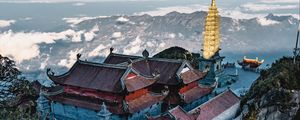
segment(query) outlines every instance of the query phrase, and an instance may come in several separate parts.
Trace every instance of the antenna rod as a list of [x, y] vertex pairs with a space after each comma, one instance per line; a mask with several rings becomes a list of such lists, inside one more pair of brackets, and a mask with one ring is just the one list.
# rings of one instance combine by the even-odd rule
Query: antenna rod
[[299, 21], [299, 25], [297, 33], [296, 46], [295, 44], [294, 55], [294, 60], [293, 62], [295, 65], [296, 61], [296, 57], [298, 56], [300, 49], [298, 48], [299, 40], [300, 24], [300, 19]]

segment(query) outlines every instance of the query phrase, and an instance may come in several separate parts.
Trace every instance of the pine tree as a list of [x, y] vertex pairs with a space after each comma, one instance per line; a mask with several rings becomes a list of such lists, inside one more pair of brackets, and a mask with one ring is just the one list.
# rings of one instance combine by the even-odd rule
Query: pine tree
[[21, 73], [16, 67], [15, 63], [14, 61], [9, 59], [8, 57], [4, 57], [0, 55], [0, 90], [1, 88], [0, 95], [0, 106], [4, 106], [6, 105], [8, 100], [13, 99], [15, 97], [13, 93], [10, 91], [12, 91], [11, 88], [14, 87], [14, 84], [18, 84], [19, 79], [20, 79], [19, 77]]
[[21, 73], [16, 66], [15, 62], [7, 57], [4, 57], [0, 55], [0, 119], [29, 119], [36, 118], [33, 116], [36, 116], [35, 111], [35, 107], [36, 105], [35, 101], [37, 98], [37, 94], [35, 90], [33, 88], [30, 82], [23, 77], [21, 77]]

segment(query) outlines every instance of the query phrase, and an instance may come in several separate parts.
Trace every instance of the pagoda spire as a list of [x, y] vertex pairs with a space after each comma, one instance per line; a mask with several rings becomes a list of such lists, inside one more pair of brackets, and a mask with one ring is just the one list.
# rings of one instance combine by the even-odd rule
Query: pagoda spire
[[211, 6], [209, 8], [208, 14], [206, 18], [204, 31], [204, 35], [203, 52], [203, 56], [205, 59], [209, 59], [213, 56], [219, 51], [220, 47], [220, 18], [219, 13], [217, 9], [216, 2], [215, 0], [212, 0]]

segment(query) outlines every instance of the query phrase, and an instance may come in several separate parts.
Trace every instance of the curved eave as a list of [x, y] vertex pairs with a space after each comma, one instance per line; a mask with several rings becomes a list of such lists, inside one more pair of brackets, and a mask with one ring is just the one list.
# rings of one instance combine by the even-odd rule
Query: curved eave
[[[54, 74], [50, 74], [51, 70], [47, 71], [47, 75], [50, 80], [57, 84], [64, 85], [68, 85], [69, 87], [69, 85], [64, 83], [66, 81], [64, 81], [66, 77], [72, 73], [72, 72], [76, 67], [77, 65], [81, 64], [97, 66], [113, 68], [119, 69], [123, 69], [126, 70], [127, 68], [127, 66], [117, 65], [113, 64], [109, 64], [97, 63], [85, 61], [79, 60], [77, 60], [74, 64], [66, 73], [59, 75], [55, 76]], [[124, 90], [124, 88], [117, 91], [102, 90], [98, 89], [90, 88], [91, 89], [99, 91], [114, 93], [122, 93]], [[70, 85], [70, 86], [78, 87], [82, 88], [83, 87], [79, 86]], [[121, 80], [118, 81], [121, 82]]]
[[65, 73], [60, 75], [56, 75], [56, 77], [54, 74], [50, 74], [51, 70], [47, 71], [47, 74], [48, 78], [51, 78], [49, 79], [55, 83], [62, 84], [64, 84], [64, 81], [62, 81], [64, 77], [65, 77], [71, 73], [71, 71], [73, 71], [75, 67], [79, 62], [81, 60], [77, 60], [71, 68]]

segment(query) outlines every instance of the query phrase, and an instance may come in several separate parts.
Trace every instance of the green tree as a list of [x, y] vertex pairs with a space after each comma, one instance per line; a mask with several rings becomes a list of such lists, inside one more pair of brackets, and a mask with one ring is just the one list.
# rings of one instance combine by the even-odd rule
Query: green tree
[[36, 118], [35, 109], [36, 104], [35, 101], [37, 97], [36, 91], [33, 89], [31, 83], [28, 81], [23, 77], [21, 77], [21, 73], [17, 68], [15, 62], [7, 57], [4, 57], [0, 55], [0, 119], [32, 119]]

